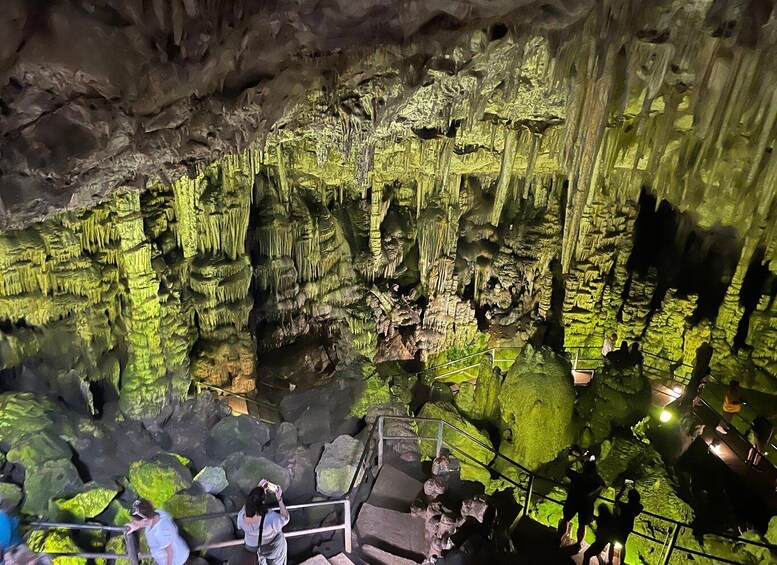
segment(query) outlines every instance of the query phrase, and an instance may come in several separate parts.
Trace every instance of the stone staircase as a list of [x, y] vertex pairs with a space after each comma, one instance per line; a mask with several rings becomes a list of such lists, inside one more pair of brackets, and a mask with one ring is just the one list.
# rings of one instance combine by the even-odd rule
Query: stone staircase
[[[318, 554], [301, 565], [325, 565], [329, 563], [335, 565], [416, 565], [424, 560], [428, 552], [429, 546], [424, 534], [425, 525], [423, 519], [410, 514], [411, 505], [423, 488], [423, 483], [409, 474], [389, 464], [385, 464], [380, 470], [369, 497], [359, 510], [353, 534], [353, 553], [349, 555], [341, 554], [328, 559]], [[420, 465], [414, 475], [421, 476]]]

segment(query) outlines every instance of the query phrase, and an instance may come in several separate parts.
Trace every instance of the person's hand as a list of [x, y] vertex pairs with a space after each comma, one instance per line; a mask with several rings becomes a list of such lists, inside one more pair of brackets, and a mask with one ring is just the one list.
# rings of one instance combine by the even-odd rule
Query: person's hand
[[139, 521], [134, 521], [134, 520], [124, 526], [126, 530], [129, 534], [138, 530], [142, 527]]

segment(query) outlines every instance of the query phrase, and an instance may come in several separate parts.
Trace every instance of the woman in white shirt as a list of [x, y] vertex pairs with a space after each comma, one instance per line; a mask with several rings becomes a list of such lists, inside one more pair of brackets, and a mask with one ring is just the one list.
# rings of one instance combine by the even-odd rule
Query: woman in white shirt
[[[280, 486], [273, 485], [264, 479], [249, 494], [244, 507], [240, 510], [237, 520], [237, 527], [244, 532], [245, 547], [246, 551], [258, 554], [260, 565], [287, 565], [287, 544], [282, 529], [289, 521], [289, 515], [282, 498], [282, 490]], [[269, 510], [267, 503], [267, 496], [269, 492], [275, 492], [279, 508], [278, 512]]]
[[130, 532], [143, 529], [152, 557], [157, 565], [183, 565], [189, 557], [189, 548], [178, 532], [178, 528], [170, 515], [161, 510], [155, 509], [148, 500], [138, 500], [133, 504], [131, 523], [127, 526]]

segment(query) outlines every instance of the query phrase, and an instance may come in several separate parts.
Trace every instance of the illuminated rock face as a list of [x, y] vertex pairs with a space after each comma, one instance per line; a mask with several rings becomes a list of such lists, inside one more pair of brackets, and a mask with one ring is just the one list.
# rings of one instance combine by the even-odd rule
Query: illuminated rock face
[[[716, 349], [712, 371], [762, 389], [774, 388], [775, 307], [769, 297], [742, 300], [753, 261], [771, 267], [775, 247], [774, 190], [777, 179], [774, 88], [775, 22], [758, 4], [604, 2], [538, 9], [532, 2], [516, 14], [514, 2], [453, 1], [445, 16], [428, 13], [421, 2], [399, 8], [375, 3], [346, 3], [322, 15], [297, 3], [270, 8], [235, 3], [234, 13], [216, 15], [198, 1], [156, 6], [117, 2], [114, 11], [61, 6], [35, 13], [22, 1], [13, 5], [0, 45], [4, 114], [0, 160], [0, 279], [0, 368], [24, 366], [54, 383], [78, 383], [87, 407], [96, 393], [119, 395], [123, 411], [134, 417], [153, 415], [170, 399], [183, 397], [191, 378], [244, 392], [253, 388], [255, 353], [312, 333], [347, 343], [350, 350], [378, 360], [420, 358], [473, 345], [487, 328], [494, 342], [519, 345], [546, 319], [562, 323], [566, 345], [597, 345], [612, 328], [625, 338], [644, 334], [646, 350], [689, 361], [699, 343], [708, 339]], [[695, 234], [730, 227], [731, 253], [717, 272], [728, 284], [715, 307], [701, 307], [709, 297], [666, 287], [663, 271], [639, 270], [630, 262], [646, 200], [643, 193], [668, 201]], [[108, 64], [95, 46], [120, 45]], [[78, 30], [99, 29], [86, 50]], [[701, 244], [695, 256], [708, 257], [710, 250]]]

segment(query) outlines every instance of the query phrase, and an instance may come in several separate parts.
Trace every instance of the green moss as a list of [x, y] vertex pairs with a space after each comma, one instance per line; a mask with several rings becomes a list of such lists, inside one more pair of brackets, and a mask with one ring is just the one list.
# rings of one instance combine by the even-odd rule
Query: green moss
[[[59, 553], [77, 553], [80, 549], [67, 530], [34, 530], [29, 535], [27, 539], [27, 543], [30, 549], [36, 552]], [[51, 561], [56, 565], [87, 565], [87, 560], [83, 558], [70, 557], [56, 557]]]
[[6, 500], [14, 507], [18, 506], [22, 498], [22, 488], [15, 484], [6, 482], [0, 482], [0, 497], [2, 500]]
[[30, 466], [25, 472], [23, 512], [34, 516], [49, 516], [49, 503], [52, 498], [66, 496], [79, 490], [82, 484], [75, 466], [67, 459], [60, 459], [45, 462], [39, 465]]
[[130, 466], [128, 477], [131, 485], [140, 497], [149, 500], [155, 507], [160, 506], [176, 493], [189, 487], [192, 483], [191, 473], [181, 463], [176, 457], [168, 454], [161, 454], [152, 458], [133, 462]]
[[72, 452], [68, 444], [52, 433], [48, 431], [41, 430], [24, 436], [15, 443], [13, 448], [7, 454], [7, 458], [9, 462], [20, 464], [27, 468], [46, 461], [58, 459], [68, 459], [72, 456]]
[[102, 486], [93, 482], [85, 485], [81, 491], [70, 498], [54, 500], [56, 506], [68, 520], [74, 520], [82, 522], [89, 518], [94, 518], [105, 510], [118, 493], [118, 489], [114, 486]]
[[[224, 512], [225, 508], [223, 503], [210, 494], [176, 494], [166, 501], [163, 507], [173, 518], [179, 518]], [[231, 538], [234, 533], [231, 520], [227, 518], [218, 518], [185, 522], [180, 524], [181, 532], [191, 545], [199, 545]]]
[[363, 370], [366, 374], [366, 378], [364, 382], [364, 387], [351, 409], [351, 415], [360, 418], [365, 416], [369, 407], [375, 405], [388, 403], [394, 400], [393, 395], [390, 388], [388, 379], [384, 379], [378, 375], [374, 365], [364, 365]]
[[[440, 419], [476, 438], [480, 443], [475, 442], [449, 429], [444, 426], [444, 440], [452, 445], [451, 453], [461, 461], [461, 479], [477, 481], [487, 486], [490, 480], [490, 472], [483, 466], [490, 464], [494, 456], [490, 449], [492, 445], [488, 436], [479, 430], [472, 424], [463, 418], [452, 404], [445, 402], [424, 404], [418, 417]], [[438, 433], [438, 424], [421, 422], [418, 425], [418, 436], [436, 438]], [[421, 455], [426, 458], [435, 458], [435, 441], [421, 441]], [[484, 465], [474, 463], [461, 453], [467, 454]]]

